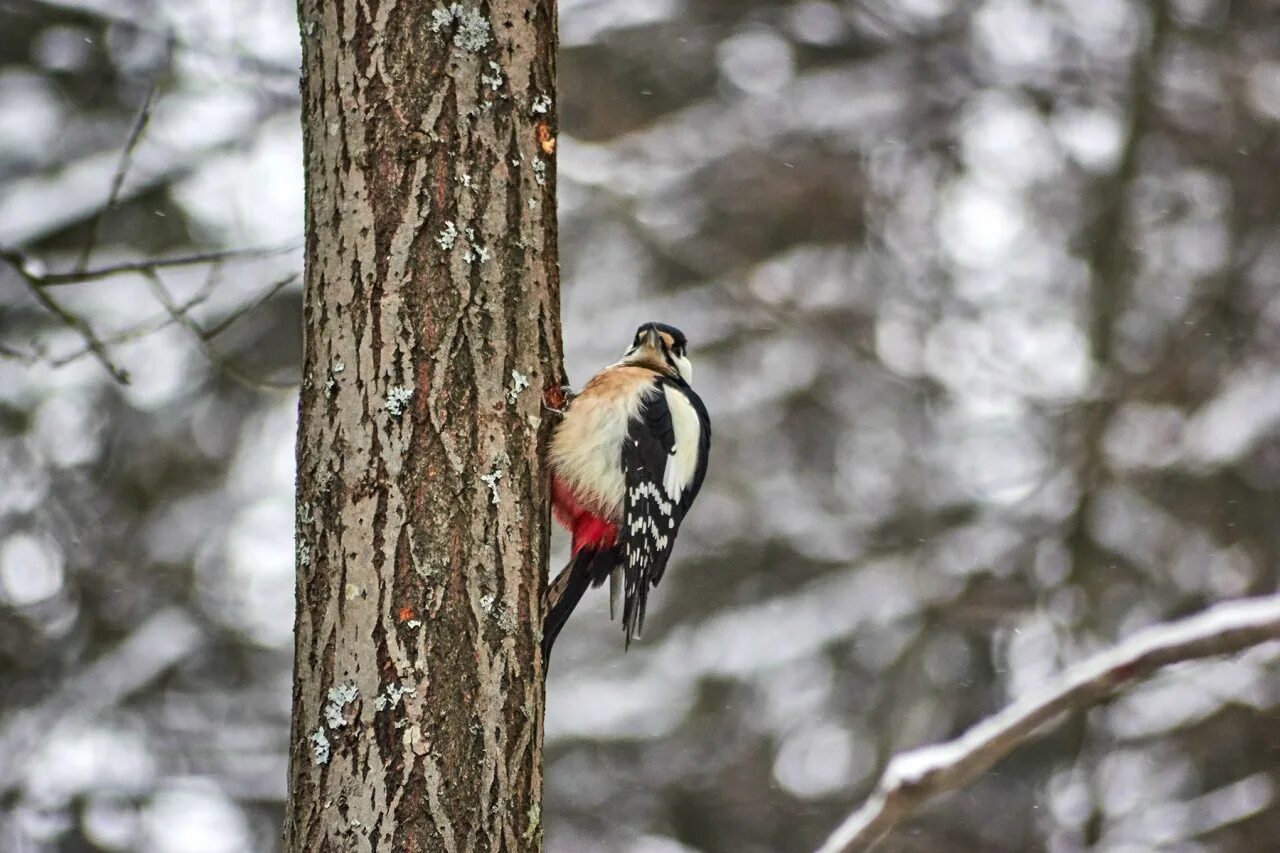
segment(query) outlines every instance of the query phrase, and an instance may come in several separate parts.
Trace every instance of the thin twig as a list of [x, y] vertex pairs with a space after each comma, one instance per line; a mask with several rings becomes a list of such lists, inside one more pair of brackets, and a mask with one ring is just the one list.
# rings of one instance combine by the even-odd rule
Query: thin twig
[[[224, 261], [281, 253], [296, 248], [296, 244], [281, 247], [210, 252], [167, 258], [134, 261], [73, 273], [47, 273], [35, 260], [18, 250], [0, 250], [0, 260], [12, 266], [44, 307], [79, 333], [85, 342], [84, 348], [49, 362], [57, 368], [90, 354], [98, 358], [118, 382], [127, 383], [129, 374], [109, 360], [108, 346], [124, 343], [176, 323], [189, 330], [212, 363], [237, 381], [250, 386], [275, 390], [291, 388], [297, 383], [258, 379], [242, 371], [214, 349], [210, 342], [298, 279], [298, 274], [294, 273], [275, 281], [261, 293], [231, 312], [206, 330], [190, 317], [190, 311], [205, 301], [213, 289]], [[141, 322], [106, 339], [98, 337], [88, 322], [71, 312], [45, 292], [46, 287], [111, 277], [124, 274], [141, 274], [166, 311], [164, 316]], [[210, 273], [201, 289], [181, 305], [174, 301], [158, 275], [162, 268], [211, 264]], [[40, 356], [25, 354], [7, 347], [0, 350], [0, 357], [27, 362], [39, 360]]]
[[262, 379], [248, 374], [235, 365], [212, 346], [207, 332], [187, 314], [181, 312], [164, 285], [158, 272], [154, 270], [145, 270], [143, 275], [157, 300], [177, 323], [190, 331], [206, 358], [217, 368], [239, 383], [252, 388], [274, 390], [287, 390], [293, 388], [296, 383], [288, 381], [279, 381]]
[[88, 265], [97, 241], [101, 224], [105, 216], [116, 204], [132, 161], [134, 152], [150, 119], [155, 95], [159, 83], [153, 82], [149, 87], [143, 102], [136, 116], [114, 172], [107, 200], [94, 214], [88, 224], [88, 234], [76, 267], [77, 273], [83, 273]]
[[293, 273], [283, 278], [278, 280], [264, 290], [261, 294], [225, 316], [218, 322], [204, 330], [204, 336], [206, 340], [212, 340], [243, 317], [252, 312], [266, 303], [284, 288], [298, 280], [300, 273]]
[[33, 267], [27, 258], [19, 253], [0, 251], [0, 259], [8, 263], [16, 270], [38, 302], [65, 325], [77, 332], [85, 342], [88, 349], [115, 380], [121, 384], [129, 384], [129, 374], [112, 361], [104, 343], [97, 335], [89, 323], [63, 306], [44, 290], [39, 284], [41, 273]]
[[[294, 242], [278, 246], [247, 249], [221, 250], [158, 258], [142, 259], [117, 263], [87, 270], [58, 273], [49, 271], [38, 276], [38, 284], [43, 287], [49, 287], [78, 284], [128, 274], [144, 273], [152, 270], [217, 263], [283, 254], [297, 249], [301, 244]], [[10, 257], [25, 258], [20, 252], [9, 250], [4, 253]]]
[[25, 364], [33, 364], [39, 361], [40, 357], [35, 353], [26, 353], [8, 346], [0, 342], [0, 357], [6, 360], [15, 361]]
[[1265, 642], [1280, 639], [1280, 594], [1220, 604], [1187, 619], [1143, 630], [1112, 649], [1096, 655], [1066, 670], [1048, 685], [976, 725], [955, 740], [902, 753], [891, 760], [872, 797], [847, 817], [817, 853], [853, 853], [868, 850], [929, 799], [973, 781], [1007, 754], [1033, 738], [1064, 713], [1086, 709], [1161, 668], [1175, 663], [1239, 652]]
[[[170, 312], [165, 311], [158, 316], [145, 320], [102, 339], [104, 345], [112, 347], [134, 341], [175, 324], [177, 321]], [[185, 315], [205, 302], [211, 294], [217, 277], [211, 274], [201, 288], [184, 302], [177, 306], [177, 314]], [[90, 350], [86, 347], [48, 361], [54, 368], [62, 367], [90, 354]]]

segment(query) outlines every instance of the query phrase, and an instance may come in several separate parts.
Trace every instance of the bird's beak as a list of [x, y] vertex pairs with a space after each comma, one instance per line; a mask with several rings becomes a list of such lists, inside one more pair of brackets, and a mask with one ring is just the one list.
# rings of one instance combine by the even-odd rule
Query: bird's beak
[[659, 331], [655, 327], [651, 326], [645, 330], [643, 341], [644, 346], [655, 349], [661, 349], [661, 339]]

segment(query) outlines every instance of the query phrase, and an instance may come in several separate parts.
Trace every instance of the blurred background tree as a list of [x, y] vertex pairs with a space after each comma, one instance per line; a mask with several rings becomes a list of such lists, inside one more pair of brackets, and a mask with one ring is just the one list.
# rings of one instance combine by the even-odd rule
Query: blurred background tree
[[[645, 641], [625, 656], [602, 595], [591, 599], [559, 642], [548, 694], [545, 821], [549, 851], [792, 851], [814, 846], [871, 784], [892, 751], [951, 735], [1112, 639], [1216, 601], [1275, 589], [1280, 541], [1280, 23], [1271, 0], [805, 0], [801, 2], [562, 0], [559, 158], [566, 357], [576, 382], [619, 353], [640, 320], [668, 319], [686, 330], [716, 431], [711, 473], [651, 612]], [[0, 850], [273, 851], [278, 842], [285, 782], [293, 573], [293, 438], [300, 324], [301, 161], [295, 8], [284, 1], [0, 0], [0, 246], [25, 252], [0, 273]], [[1264, 646], [1238, 659], [1183, 666], [1064, 727], [911, 821], [884, 848], [905, 851], [1272, 851], [1280, 834], [1278, 649]], [[247, 247], [280, 251], [37, 288], [42, 273]]]

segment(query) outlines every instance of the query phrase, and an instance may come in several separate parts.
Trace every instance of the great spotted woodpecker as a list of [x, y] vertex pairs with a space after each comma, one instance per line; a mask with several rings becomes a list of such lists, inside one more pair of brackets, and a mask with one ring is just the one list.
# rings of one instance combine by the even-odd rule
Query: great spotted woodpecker
[[571, 561], [550, 587], [542, 640], [544, 657], [588, 587], [610, 580], [610, 614], [615, 617], [620, 590], [624, 600], [622, 618], [627, 647], [643, 628], [648, 591], [661, 580], [681, 523], [702, 486], [707, 466], [711, 433], [708, 414], [699, 396], [691, 389], [692, 366], [687, 357], [687, 339], [678, 329], [658, 322], [641, 325], [622, 359], [595, 374], [569, 404], [554, 433], [549, 453], [553, 515], [572, 534]]

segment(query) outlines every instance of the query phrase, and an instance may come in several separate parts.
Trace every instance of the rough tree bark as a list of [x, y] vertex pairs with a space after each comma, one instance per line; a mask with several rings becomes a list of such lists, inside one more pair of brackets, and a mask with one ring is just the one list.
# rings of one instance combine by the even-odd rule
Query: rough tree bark
[[292, 851], [511, 851], [539, 849], [544, 677], [538, 648], [549, 529], [546, 488], [540, 461], [549, 426], [542, 397], [562, 384], [554, 188], [555, 0], [431, 4], [390, 0], [300, 0], [307, 215], [304, 378], [298, 439], [296, 652], [286, 849]]

